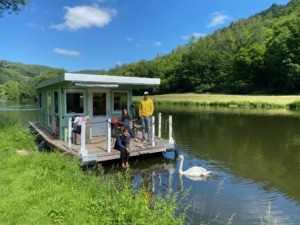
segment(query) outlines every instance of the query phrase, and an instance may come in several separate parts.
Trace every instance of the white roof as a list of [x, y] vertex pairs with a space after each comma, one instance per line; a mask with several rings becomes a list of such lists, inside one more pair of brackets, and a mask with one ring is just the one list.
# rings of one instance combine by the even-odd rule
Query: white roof
[[109, 85], [120, 85], [147, 86], [151, 87], [153, 86], [160, 85], [160, 78], [148, 78], [134, 77], [122, 76], [100, 75], [87, 74], [73, 73], [66, 73], [60, 76], [44, 81], [37, 85], [36, 89], [56, 84], [63, 82], [67, 82], [74, 83], [74, 86], [77, 82], [77, 86], [88, 86], [92, 87], [92, 86], [96, 87], [102, 85], [107, 85], [109, 88]]

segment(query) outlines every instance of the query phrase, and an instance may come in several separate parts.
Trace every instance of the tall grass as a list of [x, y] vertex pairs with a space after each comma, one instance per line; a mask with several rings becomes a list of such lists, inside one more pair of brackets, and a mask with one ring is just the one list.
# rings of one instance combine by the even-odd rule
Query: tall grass
[[[167, 198], [159, 197], [154, 200], [150, 199], [151, 204], [149, 204], [149, 192], [142, 188], [134, 194], [130, 176], [127, 172], [121, 173], [115, 178], [108, 176], [96, 176], [94, 171], [83, 173], [78, 164], [76, 159], [67, 157], [56, 151], [50, 153], [38, 152], [36, 149], [35, 138], [21, 126], [0, 122], [0, 141], [1, 145], [0, 150], [0, 224], [8, 225], [13, 224], [31, 225], [32, 224], [73, 224], [71, 225], [83, 224], [183, 224], [184, 218], [183, 214], [177, 215], [177, 205], [173, 197]], [[101, 174], [101, 168], [96, 174]]]

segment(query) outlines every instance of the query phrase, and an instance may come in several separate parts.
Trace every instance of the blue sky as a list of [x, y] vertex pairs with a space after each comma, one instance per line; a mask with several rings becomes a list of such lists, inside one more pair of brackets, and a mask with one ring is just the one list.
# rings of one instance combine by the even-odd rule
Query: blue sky
[[286, 0], [161, 0], [30, 0], [30, 5], [18, 14], [6, 14], [0, 20], [0, 60], [5, 60], [27, 64], [42, 65], [65, 69], [69, 72], [87, 69], [93, 70], [113, 68], [117, 65], [133, 63], [143, 59], [148, 60], [154, 59], [158, 55], [168, 54], [179, 45], [186, 45], [191, 35], [198, 37], [211, 34], [219, 28], [225, 27], [241, 18], [247, 18], [269, 8], [272, 4], [285, 5], [290, 1]]

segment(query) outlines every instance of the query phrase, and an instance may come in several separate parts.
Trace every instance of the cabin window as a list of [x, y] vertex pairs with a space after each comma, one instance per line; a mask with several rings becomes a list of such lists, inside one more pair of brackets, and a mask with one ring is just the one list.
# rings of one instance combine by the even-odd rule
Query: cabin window
[[120, 111], [124, 108], [127, 108], [128, 106], [128, 92], [125, 91], [121, 92], [123, 91], [119, 91], [117, 92], [113, 92], [113, 108], [114, 112], [116, 111]]
[[84, 92], [82, 91], [67, 91], [66, 94], [66, 110], [67, 114], [75, 114], [73, 113], [79, 114], [83, 114], [84, 112]]
[[59, 105], [58, 100], [58, 93], [56, 90], [54, 93], [54, 112], [57, 113], [58, 113], [58, 103]]
[[40, 91], [38, 100], [39, 102], [39, 108], [42, 108], [42, 93]]
[[92, 105], [93, 109], [93, 116], [105, 116], [107, 114], [106, 103], [106, 93], [93, 93], [93, 101]]

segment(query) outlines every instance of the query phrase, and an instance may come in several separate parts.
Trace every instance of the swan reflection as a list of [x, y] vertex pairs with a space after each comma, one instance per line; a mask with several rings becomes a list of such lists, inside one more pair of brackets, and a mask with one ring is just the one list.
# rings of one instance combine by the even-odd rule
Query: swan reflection
[[184, 177], [190, 180], [195, 182], [198, 181], [205, 181], [210, 179], [212, 177], [210, 176], [197, 176], [199, 177], [192, 176], [188, 176], [180, 174], [179, 175], [179, 185], [178, 189], [179, 191], [183, 191], [184, 189], [184, 185], [182, 176], [183, 177]]

